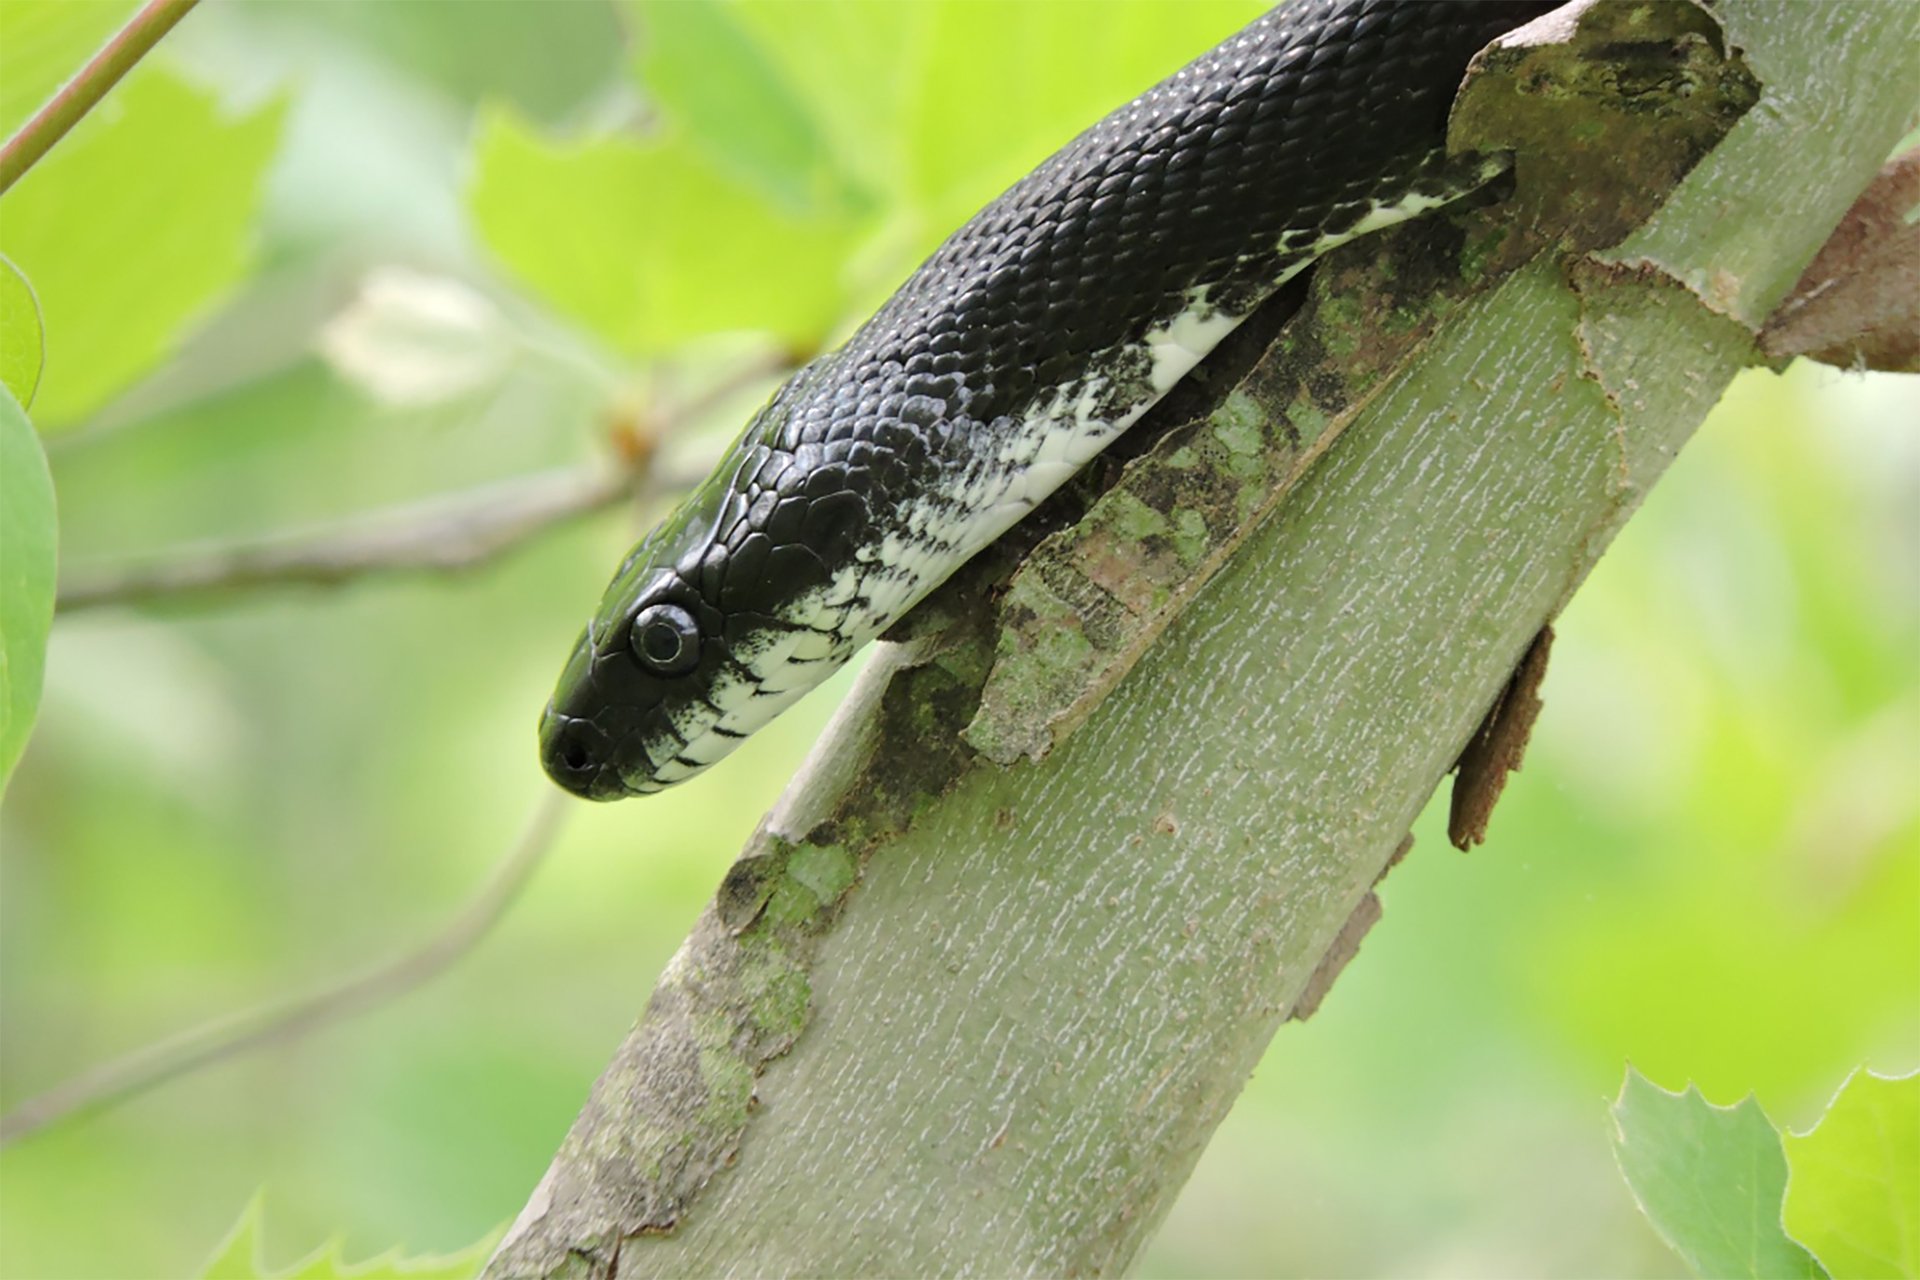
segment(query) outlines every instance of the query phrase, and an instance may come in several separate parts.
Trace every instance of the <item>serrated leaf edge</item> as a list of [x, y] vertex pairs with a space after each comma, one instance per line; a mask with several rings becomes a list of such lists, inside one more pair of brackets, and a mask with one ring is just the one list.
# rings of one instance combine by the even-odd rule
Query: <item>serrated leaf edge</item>
[[441, 1254], [404, 1255], [403, 1246], [396, 1245], [351, 1264], [342, 1259], [343, 1240], [336, 1234], [282, 1267], [269, 1269], [264, 1260], [265, 1188], [256, 1189], [235, 1222], [210, 1253], [196, 1275], [198, 1280], [221, 1280], [211, 1275], [211, 1268], [243, 1241], [247, 1244], [247, 1263], [256, 1280], [289, 1280], [325, 1263], [330, 1274], [340, 1280], [349, 1280], [383, 1270], [401, 1275], [425, 1274], [445, 1270], [470, 1260], [476, 1277], [505, 1228], [496, 1228], [468, 1247]]
[[1787, 1188], [1791, 1181], [1791, 1164], [1786, 1157], [1783, 1128], [1775, 1123], [1751, 1091], [1734, 1103], [1724, 1106], [1712, 1102], [1691, 1079], [1684, 1090], [1677, 1092], [1665, 1088], [1635, 1069], [1629, 1060], [1621, 1086], [1609, 1108], [1617, 1140], [1612, 1144], [1615, 1166], [1645, 1221], [1668, 1247], [1684, 1260], [1685, 1255], [1648, 1208], [1619, 1158], [1628, 1137], [1621, 1123], [1621, 1111], [1627, 1090], [1636, 1079], [1665, 1097], [1682, 1101], [1695, 1096], [1711, 1111], [1724, 1114], [1734, 1113], [1750, 1101], [1780, 1143], [1782, 1163], [1786, 1165], [1788, 1180], [1782, 1187], [1780, 1202], [1775, 1218], [1782, 1236], [1804, 1251], [1822, 1276], [1831, 1276], [1826, 1266], [1813, 1251], [1787, 1231], [1784, 1220]]

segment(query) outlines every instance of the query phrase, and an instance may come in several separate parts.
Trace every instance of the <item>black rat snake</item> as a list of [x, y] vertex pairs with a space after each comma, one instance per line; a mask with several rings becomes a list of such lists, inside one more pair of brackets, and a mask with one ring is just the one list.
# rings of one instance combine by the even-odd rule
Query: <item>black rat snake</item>
[[1559, 0], [1291, 0], [1092, 126], [959, 228], [844, 345], [794, 373], [750, 423], [711, 475], [625, 558], [567, 665], [540, 727], [544, 765], [560, 786], [595, 800], [656, 791], [701, 771], [832, 672], [1122, 433], [1288, 278], [1333, 246], [1467, 193], [1504, 168], [1499, 157], [1447, 157], [1443, 146], [1448, 111], [1472, 54]]

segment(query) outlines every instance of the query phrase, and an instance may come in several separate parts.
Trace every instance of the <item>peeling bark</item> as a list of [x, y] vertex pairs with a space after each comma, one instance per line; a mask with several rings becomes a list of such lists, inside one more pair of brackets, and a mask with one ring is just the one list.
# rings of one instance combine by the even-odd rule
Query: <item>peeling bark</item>
[[1383, 907], [1376, 891], [1380, 882], [1412, 849], [1415, 839], [1410, 833], [1397, 846], [1371, 888], [1361, 899], [1326, 950], [1287, 1015], [1287, 1021], [1306, 1021], [1319, 1009], [1337, 979], [1356, 955], [1364, 938], [1383, 916]]
[[1856, 202], [1761, 331], [1761, 345], [1769, 356], [1783, 360], [1800, 354], [1840, 368], [1920, 373], [1920, 148], [1890, 161]]
[[1554, 632], [1550, 625], [1538, 633], [1458, 760], [1452, 792], [1448, 828], [1449, 839], [1462, 853], [1485, 841], [1490, 817], [1511, 773], [1520, 769], [1533, 727], [1543, 706], [1539, 691], [1545, 678]]

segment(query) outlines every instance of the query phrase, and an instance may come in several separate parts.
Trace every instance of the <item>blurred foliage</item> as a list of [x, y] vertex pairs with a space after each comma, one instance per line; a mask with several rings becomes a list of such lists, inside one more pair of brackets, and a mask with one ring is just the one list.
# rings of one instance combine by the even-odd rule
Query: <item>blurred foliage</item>
[[[761, 327], [796, 345], [817, 337], [844, 305], [837, 278], [853, 232], [840, 218], [787, 214], [751, 188], [730, 179], [683, 140], [642, 143], [607, 137], [561, 147], [544, 144], [511, 115], [490, 111], [481, 123], [472, 205], [477, 225], [489, 245], [521, 280], [563, 313], [627, 352], [652, 353], [710, 334]], [[704, 251], [715, 242], [728, 246], [723, 254]]]
[[0, 566], [0, 796], [26, 743], [42, 691], [45, 650], [53, 613], [57, 539], [53, 488], [44, 454], [31, 423], [9, 389], [0, 388], [0, 546], [5, 546], [4, 564]]
[[1893, 1080], [1863, 1072], [1850, 1078], [1816, 1126], [1804, 1135], [1786, 1135], [1785, 1144], [1790, 1170], [1784, 1218], [1787, 1231], [1810, 1247], [1831, 1275], [1884, 1280], [1920, 1275], [1920, 1166], [1920, 1073]]
[[278, 140], [280, 111], [266, 108], [224, 120], [212, 94], [158, 69], [147, 69], [127, 82], [8, 192], [0, 225], [0, 249], [26, 274], [39, 296], [46, 333], [47, 363], [33, 412], [41, 429], [74, 424], [167, 356], [184, 325], [245, 274], [261, 176]]
[[1696, 1276], [1729, 1280], [1787, 1280], [1792, 1277], [1822, 1277], [1827, 1274], [1801, 1245], [1788, 1238], [1782, 1222], [1782, 1206], [1789, 1170], [1779, 1134], [1751, 1096], [1730, 1107], [1713, 1106], [1693, 1087], [1682, 1093], [1667, 1092], [1630, 1069], [1613, 1111], [1616, 1127], [1616, 1151], [1622, 1170], [1644, 1212]]
[[[756, 350], [836, 338], [969, 211], [1102, 111], [1232, 30], [1257, 3], [1043, 4], [740, 1], [720, 6], [215, 0], [0, 203], [0, 240], [38, 290], [47, 321], [46, 425], [67, 569], [203, 538], [266, 533], [587, 459], [632, 405], [677, 400]], [[1384, 890], [1387, 915], [1313, 1022], [1283, 1031], [1144, 1261], [1147, 1275], [1438, 1273], [1631, 1276], [1676, 1270], [1612, 1165], [1605, 1100], [1627, 1058], [1661, 1084], [1758, 1101], [1801, 1128], [1854, 1068], [1920, 1065], [1920, 436], [1916, 382], [1802, 368], [1744, 376], [1562, 618], [1543, 723], [1479, 853], [1448, 854], [1433, 813]], [[0, 811], [0, 1104], [8, 1105], [182, 1025], [322, 980], [423, 934], [475, 887], [543, 793], [532, 728], [566, 648], [646, 512], [588, 519], [473, 577], [372, 581], [333, 593], [263, 593], [224, 609], [77, 613], [55, 626], [39, 723]], [[462, 1249], [516, 1213], [648, 988], [846, 686], [843, 676], [744, 746], [726, 766], [657, 799], [581, 810], [519, 907], [478, 950], [436, 983], [362, 1019], [202, 1074], [0, 1153], [0, 1277], [193, 1275], [262, 1185], [276, 1211], [262, 1267], [282, 1267], [338, 1234], [343, 1257]], [[106, 28], [74, 34], [114, 5], [0, 4], [0, 111], [22, 116]], [[710, 457], [771, 387], [753, 386], [664, 444], [672, 464]], [[67, 34], [17, 40], [26, 17]]]
[[44, 362], [43, 329], [38, 302], [30, 284], [9, 259], [0, 254], [0, 383], [23, 409], [31, 407]]
[[490, 1251], [491, 1240], [454, 1254], [435, 1257], [407, 1257], [393, 1251], [357, 1262], [345, 1262], [337, 1240], [284, 1267], [269, 1267], [263, 1262], [264, 1196], [255, 1196], [233, 1230], [200, 1275], [198, 1280], [468, 1280], [478, 1274]]

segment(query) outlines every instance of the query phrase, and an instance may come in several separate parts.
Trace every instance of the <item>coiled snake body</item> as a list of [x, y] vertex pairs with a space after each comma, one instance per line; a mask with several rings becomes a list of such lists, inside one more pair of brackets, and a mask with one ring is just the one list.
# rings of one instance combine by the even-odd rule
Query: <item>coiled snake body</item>
[[799, 370], [755, 417], [710, 477], [629, 553], [569, 660], [540, 726], [545, 767], [564, 788], [596, 800], [656, 791], [701, 771], [838, 667], [1122, 433], [1283, 282], [1335, 245], [1465, 194], [1501, 169], [1498, 159], [1445, 157], [1445, 118], [1470, 57], [1491, 39], [1553, 6], [1554, 0], [1292, 0], [1089, 128], [957, 230], [844, 346]]

